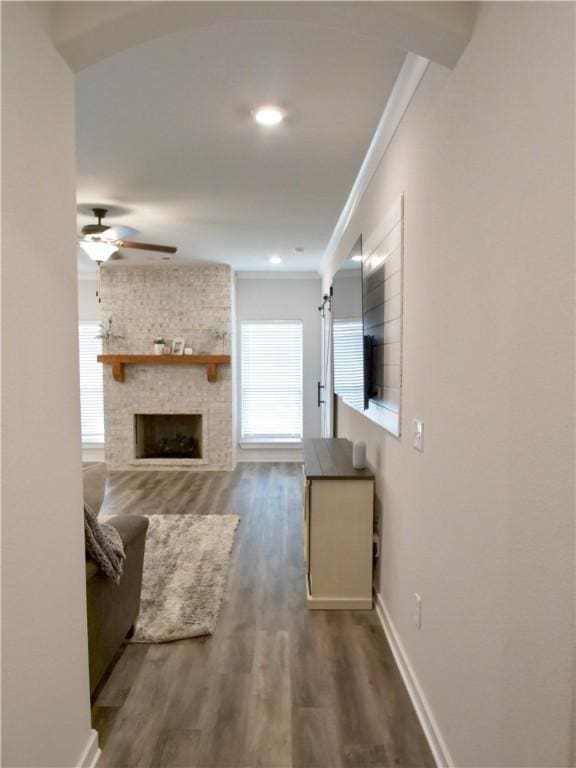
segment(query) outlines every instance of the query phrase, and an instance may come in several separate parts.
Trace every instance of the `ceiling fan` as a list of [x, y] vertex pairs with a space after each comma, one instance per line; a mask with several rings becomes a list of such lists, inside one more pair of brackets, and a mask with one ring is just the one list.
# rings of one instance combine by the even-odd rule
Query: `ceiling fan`
[[98, 224], [88, 224], [82, 227], [78, 240], [79, 244], [91, 259], [99, 263], [105, 262], [120, 248], [137, 249], [162, 253], [176, 253], [177, 247], [137, 242], [124, 239], [126, 234], [135, 231], [127, 227], [111, 227], [102, 223], [108, 211], [106, 208], [96, 207], [92, 209]]

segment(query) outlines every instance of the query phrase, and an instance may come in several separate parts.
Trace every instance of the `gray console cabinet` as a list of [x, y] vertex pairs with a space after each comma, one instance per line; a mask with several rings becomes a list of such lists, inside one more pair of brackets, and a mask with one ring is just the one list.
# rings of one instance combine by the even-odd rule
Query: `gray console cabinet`
[[336, 438], [332, 439], [308, 439], [303, 441], [304, 505], [304, 555], [306, 567], [307, 601], [309, 609], [372, 609], [372, 557], [374, 490], [374, 476], [367, 470], [354, 470], [352, 463], [352, 445], [347, 439]]

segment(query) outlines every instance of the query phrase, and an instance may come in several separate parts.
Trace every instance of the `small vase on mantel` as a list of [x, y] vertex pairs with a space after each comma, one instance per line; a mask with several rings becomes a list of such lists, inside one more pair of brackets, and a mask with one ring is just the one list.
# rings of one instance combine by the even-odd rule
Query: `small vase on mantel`
[[214, 354], [225, 354], [227, 331], [215, 328], [210, 329], [210, 334], [216, 341], [218, 351]]
[[165, 346], [165, 341], [163, 337], [159, 337], [154, 340], [153, 346], [155, 355], [163, 355]]

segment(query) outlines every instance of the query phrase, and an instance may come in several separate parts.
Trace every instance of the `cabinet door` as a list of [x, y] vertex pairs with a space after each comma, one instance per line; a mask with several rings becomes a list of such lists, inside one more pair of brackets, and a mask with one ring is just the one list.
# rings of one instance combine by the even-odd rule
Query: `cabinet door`
[[310, 527], [310, 492], [311, 484], [309, 480], [305, 479], [304, 492], [304, 528], [303, 532], [304, 550], [304, 557], [306, 572], [309, 575], [310, 569], [309, 543], [310, 539], [309, 533]]
[[371, 603], [372, 589], [373, 482], [369, 480], [353, 479], [326, 480], [312, 481], [309, 503], [310, 507], [308, 524], [310, 588], [311, 596], [319, 600], [352, 602], [357, 601]]

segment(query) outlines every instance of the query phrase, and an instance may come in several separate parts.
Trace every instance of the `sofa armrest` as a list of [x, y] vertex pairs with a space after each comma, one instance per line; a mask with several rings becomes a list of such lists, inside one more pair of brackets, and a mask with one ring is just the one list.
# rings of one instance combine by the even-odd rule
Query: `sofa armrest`
[[[149, 522], [148, 518], [140, 515], [118, 515], [101, 521], [112, 525], [119, 532], [125, 551], [130, 543], [137, 541], [141, 537], [145, 539], [146, 532], [148, 528]], [[86, 557], [86, 580], [88, 581], [101, 572], [99, 567], [91, 558]]]
[[101, 463], [86, 466], [82, 471], [83, 482], [83, 489], [84, 503], [88, 505], [97, 515], [101, 508], [105, 494], [107, 471], [106, 464]]
[[148, 518], [144, 516], [127, 514], [112, 517], [102, 521], [113, 526], [119, 533], [125, 548], [133, 541], [141, 536], [145, 536], [149, 523]]
[[121, 537], [126, 555], [123, 565], [123, 573], [118, 585], [104, 574], [91, 560], [87, 559], [86, 564], [87, 580], [86, 584], [87, 600], [88, 638], [90, 669], [90, 689], [93, 693], [121, 646], [127, 634], [134, 625], [138, 616], [142, 584], [143, 563], [146, 543], [146, 533], [149, 522], [147, 517], [127, 514], [101, 520], [115, 527]]
[[94, 561], [90, 558], [86, 556], [86, 581], [88, 581], [97, 575], [100, 571], [100, 570]]

